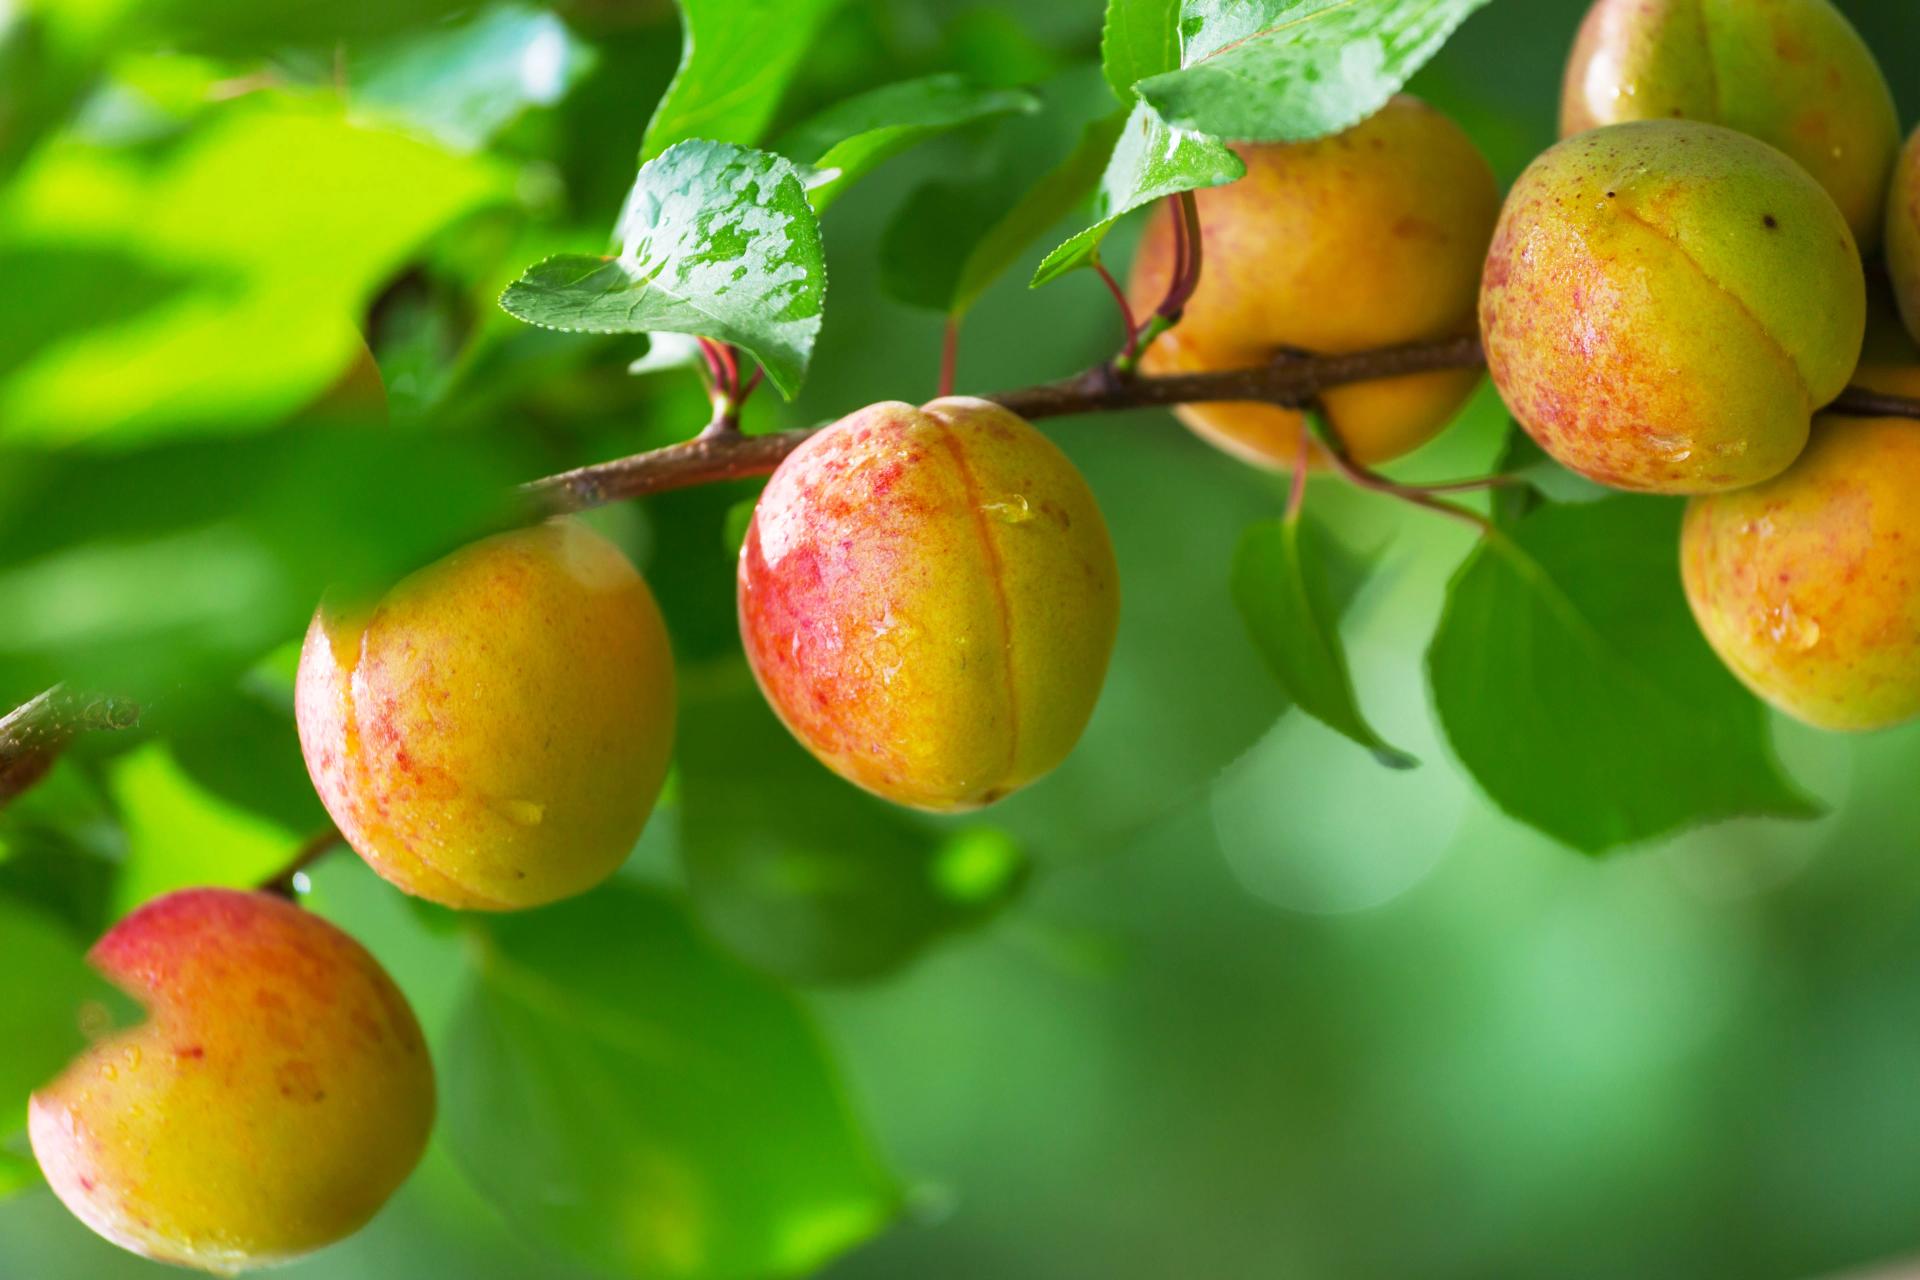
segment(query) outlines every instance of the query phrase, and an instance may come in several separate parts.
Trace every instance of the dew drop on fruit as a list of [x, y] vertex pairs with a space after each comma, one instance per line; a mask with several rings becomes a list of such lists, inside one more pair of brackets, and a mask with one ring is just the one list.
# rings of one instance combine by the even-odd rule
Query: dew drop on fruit
[[996, 502], [983, 504], [982, 511], [996, 519], [1012, 524], [1024, 523], [1032, 519], [1034, 514], [1026, 495], [1015, 494]]

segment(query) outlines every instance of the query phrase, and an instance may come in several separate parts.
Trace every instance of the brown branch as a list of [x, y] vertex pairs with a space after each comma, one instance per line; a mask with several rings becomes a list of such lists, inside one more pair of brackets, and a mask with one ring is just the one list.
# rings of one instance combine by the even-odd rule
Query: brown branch
[[313, 835], [297, 849], [282, 868], [260, 884], [260, 890], [292, 900], [296, 897], [296, 878], [338, 845], [344, 844], [344, 838], [336, 828], [329, 827]]
[[40, 780], [69, 743], [82, 732], [122, 730], [138, 722], [138, 708], [126, 700], [94, 695], [76, 695], [56, 685], [0, 718], [0, 805], [6, 804]]

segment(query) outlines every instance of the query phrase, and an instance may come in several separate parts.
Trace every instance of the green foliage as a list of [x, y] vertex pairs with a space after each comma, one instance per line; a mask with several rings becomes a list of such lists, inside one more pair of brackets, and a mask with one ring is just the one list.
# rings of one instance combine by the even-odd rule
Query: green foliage
[[1452, 748], [1490, 797], [1508, 813], [1583, 852], [1596, 853], [1691, 826], [1742, 815], [1808, 816], [1818, 809], [1782, 774], [1770, 744], [1766, 712], [1716, 659], [1695, 627], [1680, 589], [1676, 552], [1681, 505], [1663, 500], [1617, 497], [1586, 505], [1542, 505], [1504, 533], [1492, 533], [1459, 570], [1427, 658], [1435, 706]]
[[25, 1126], [28, 1094], [54, 1076], [85, 1044], [81, 1018], [91, 1005], [90, 1023], [96, 1031], [138, 1022], [138, 1012], [84, 963], [84, 947], [51, 921], [0, 896], [0, 954], [7, 958], [0, 970], [0, 1035], [9, 1048], [0, 1058], [0, 1139]]
[[558, 1247], [615, 1274], [685, 1279], [803, 1274], [869, 1235], [896, 1214], [900, 1197], [849, 1110], [816, 1030], [792, 997], [701, 938], [672, 897], [616, 885], [547, 910], [498, 918], [478, 938], [477, 976], [442, 1057], [445, 1134], [466, 1171], [507, 1217]]
[[648, 123], [640, 157], [644, 161], [660, 156], [676, 143], [697, 138], [750, 145], [759, 142], [817, 33], [841, 0], [676, 0], [683, 16], [683, 50], [679, 69]]
[[1101, 59], [1103, 73], [1119, 102], [1130, 107], [1137, 97], [1134, 87], [1141, 80], [1179, 68], [1181, 43], [1181, 0], [1109, 0], [1102, 30]]
[[817, 220], [795, 166], [778, 155], [702, 140], [680, 143], [642, 166], [616, 229], [619, 256], [560, 255], [538, 263], [506, 289], [500, 304], [526, 322], [565, 331], [620, 334], [665, 331], [699, 335], [735, 343], [757, 356], [775, 386], [790, 397], [799, 389], [820, 326], [826, 285], [825, 259]]

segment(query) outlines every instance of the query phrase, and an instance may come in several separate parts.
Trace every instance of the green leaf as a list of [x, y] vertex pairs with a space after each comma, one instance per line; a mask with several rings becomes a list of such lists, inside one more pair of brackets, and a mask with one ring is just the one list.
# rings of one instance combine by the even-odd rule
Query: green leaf
[[823, 25], [842, 0], [677, 0], [682, 15], [683, 49], [679, 69], [647, 126], [640, 159], [649, 161], [681, 141], [700, 138], [750, 145], [759, 142], [787, 87]]
[[803, 1275], [879, 1231], [899, 1210], [899, 1192], [850, 1109], [839, 1079], [812, 1023], [788, 993], [706, 942], [677, 903], [664, 894], [620, 882], [552, 908], [491, 920], [477, 938], [477, 980], [455, 1019], [442, 1063], [445, 1131], [455, 1158], [509, 1220], [556, 1246], [614, 1274], [680, 1280]]
[[29, 1093], [54, 1077], [87, 1043], [81, 1027], [84, 1017], [89, 1026], [130, 1025], [139, 1020], [136, 1008], [85, 964], [83, 945], [47, 918], [12, 901], [0, 897], [0, 952], [7, 960], [0, 968], [0, 1042], [8, 1047], [0, 1056], [0, 1136], [15, 1132], [24, 1122]]
[[1514, 424], [1496, 469], [1498, 473], [1518, 478], [1530, 489], [1546, 500], [1559, 503], [1590, 503], [1606, 500], [1618, 493], [1564, 467], [1544, 451], [1524, 429]]
[[433, 28], [388, 45], [352, 66], [351, 100], [356, 112], [394, 119], [421, 129], [457, 151], [477, 150], [529, 108], [553, 105], [593, 65], [592, 48], [576, 41], [558, 17], [547, 11], [511, 4], [493, 8], [458, 26]]
[[1181, 13], [1182, 67], [1141, 80], [1136, 91], [1170, 126], [1251, 141], [1299, 141], [1336, 133], [1373, 114], [1438, 50], [1462, 21], [1489, 0], [1184, 0]]
[[1102, 69], [1108, 84], [1122, 104], [1131, 107], [1138, 96], [1133, 87], [1142, 80], [1180, 67], [1180, 0], [1108, 0], [1101, 41]]
[[1244, 175], [1245, 166], [1226, 144], [1208, 136], [1172, 130], [1147, 105], [1138, 103], [1127, 118], [1094, 196], [1094, 224], [1060, 245], [1041, 262], [1031, 282], [1035, 288], [1097, 260], [1098, 246], [1118, 218], [1161, 197], [1231, 182]]
[[810, 982], [867, 979], [898, 968], [942, 936], [983, 922], [1011, 901], [1026, 881], [1027, 861], [1017, 845], [988, 829], [951, 834], [919, 821], [837, 778], [795, 742], [742, 671], [735, 687], [688, 699], [679, 721], [680, 847], [686, 878], [702, 921], [740, 954], [784, 978]]
[[151, 742], [111, 762], [107, 786], [126, 831], [127, 853], [115, 894], [121, 913], [172, 890], [201, 885], [252, 887], [267, 878], [286, 863], [300, 843], [300, 836], [216, 796], [183, 771], [164, 743]]
[[798, 126], [774, 148], [793, 159], [810, 162], [818, 175], [809, 186], [814, 209], [821, 212], [851, 184], [890, 157], [938, 134], [975, 121], [1013, 113], [1033, 113], [1040, 106], [1037, 98], [1021, 90], [974, 87], [957, 75], [940, 74], [880, 87], [838, 103]]
[[1358, 578], [1359, 566], [1345, 562], [1340, 547], [1312, 520], [1299, 514], [1251, 526], [1241, 540], [1233, 565], [1233, 595], [1250, 635], [1274, 676], [1299, 708], [1373, 752], [1382, 764], [1395, 768], [1412, 768], [1418, 761], [1383, 740], [1366, 721], [1358, 706], [1338, 628], [1338, 613], [1329, 573]]
[[0, 1148], [0, 1201], [35, 1188], [43, 1183], [37, 1164], [28, 1156]]
[[753, 353], [776, 386], [789, 398], [799, 389], [821, 321], [827, 277], [818, 221], [793, 163], [777, 155], [723, 143], [683, 142], [642, 166], [618, 225], [619, 257], [561, 255], [538, 263], [507, 288], [500, 301], [504, 310], [529, 323], [565, 331], [603, 333], [678, 332], [729, 341]]
[[1427, 661], [1436, 710], [1455, 753], [1494, 801], [1514, 817], [1583, 852], [1596, 853], [1679, 829], [1741, 815], [1812, 816], [1818, 809], [1781, 771], [1769, 738], [1767, 712], [1713, 656], [1690, 615], [1679, 583], [1677, 550], [1681, 504], [1655, 499], [1618, 497], [1583, 505], [1543, 505], [1481, 544], [1454, 578]]

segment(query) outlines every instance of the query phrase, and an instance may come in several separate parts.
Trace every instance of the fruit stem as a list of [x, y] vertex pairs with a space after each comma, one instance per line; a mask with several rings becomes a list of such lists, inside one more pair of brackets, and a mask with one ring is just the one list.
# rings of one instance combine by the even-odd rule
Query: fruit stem
[[1116, 362], [1133, 352], [1139, 328], [1130, 303], [1123, 289], [1105, 265], [1096, 259], [1092, 266], [1112, 296], [1119, 310], [1123, 324], [1124, 334], [1120, 357], [1116, 357]]
[[294, 901], [305, 887], [301, 875], [336, 846], [344, 844], [344, 839], [336, 828], [329, 827], [314, 835], [300, 845], [281, 869], [260, 883], [260, 890]]
[[947, 397], [954, 393], [957, 365], [957, 348], [959, 332], [958, 317], [949, 315], [944, 325], [936, 397]]

